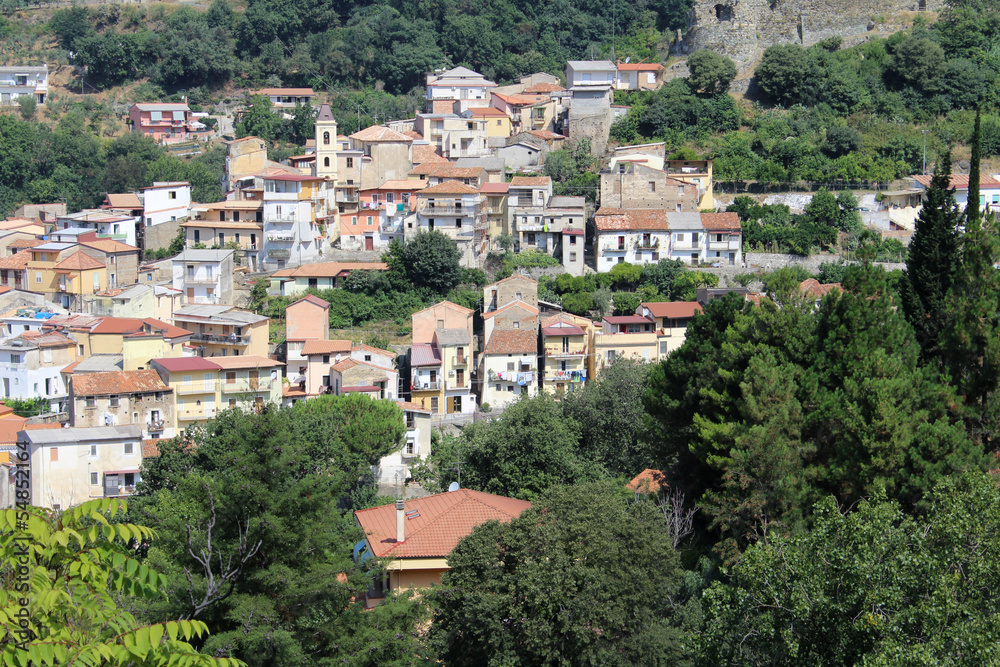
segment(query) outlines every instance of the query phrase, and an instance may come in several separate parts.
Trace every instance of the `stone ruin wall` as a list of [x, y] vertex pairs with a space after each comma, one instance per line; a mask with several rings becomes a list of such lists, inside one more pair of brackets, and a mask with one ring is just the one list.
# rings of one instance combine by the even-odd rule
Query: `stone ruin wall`
[[742, 72], [754, 66], [762, 52], [771, 45], [793, 43], [807, 47], [827, 38], [841, 36], [846, 46], [863, 41], [863, 35], [881, 26], [880, 21], [902, 12], [938, 11], [944, 7], [944, 0], [696, 0], [688, 16], [688, 29], [679, 50], [683, 54], [706, 48], [731, 58]]

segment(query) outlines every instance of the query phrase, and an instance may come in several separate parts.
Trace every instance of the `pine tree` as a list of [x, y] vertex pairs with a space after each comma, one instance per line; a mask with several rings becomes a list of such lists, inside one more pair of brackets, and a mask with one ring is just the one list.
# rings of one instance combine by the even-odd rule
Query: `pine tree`
[[965, 234], [961, 240], [959, 269], [948, 300], [947, 319], [948, 325], [943, 338], [947, 356], [946, 363], [952, 382], [965, 401], [965, 421], [970, 437], [990, 452], [1000, 444], [1000, 396], [997, 391], [1000, 381], [1000, 318], [997, 313], [1000, 302], [1000, 272], [996, 267], [1000, 257], [1000, 245], [997, 240], [995, 215], [982, 216], [979, 207], [980, 151], [980, 115], [977, 110], [973, 140], [969, 185], [969, 200], [965, 215]]
[[955, 200], [955, 190], [950, 187], [951, 155], [949, 150], [938, 161], [924, 204], [917, 218], [915, 232], [909, 246], [906, 279], [902, 286], [902, 303], [907, 319], [915, 330], [923, 361], [940, 358], [940, 335], [946, 324], [945, 315], [948, 293], [952, 286], [958, 269], [959, 241], [957, 230], [961, 220], [961, 214]]

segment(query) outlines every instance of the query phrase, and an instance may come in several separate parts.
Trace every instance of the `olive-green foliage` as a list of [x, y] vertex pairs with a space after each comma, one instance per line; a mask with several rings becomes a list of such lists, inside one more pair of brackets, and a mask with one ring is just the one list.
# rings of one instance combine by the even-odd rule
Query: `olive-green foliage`
[[848, 511], [827, 496], [813, 511], [816, 521], [812, 530], [789, 538], [778, 536], [749, 548], [731, 572], [729, 582], [716, 582], [705, 594], [705, 633], [700, 640], [700, 664], [841, 665], [953, 664], [958, 657], [965, 664], [996, 665], [1000, 619], [991, 594], [1000, 584], [1000, 513], [995, 480], [980, 473], [941, 479], [929, 496], [930, 508], [926, 516], [913, 516], [879, 493]]
[[697, 592], [686, 589], [678, 555], [668, 536], [663, 514], [649, 501], [633, 502], [614, 482], [551, 488], [510, 524], [491, 522], [478, 527], [449, 555], [449, 571], [443, 575], [441, 589], [432, 594], [435, 613], [429, 639], [445, 664], [458, 666], [585, 665], [689, 665], [691, 641], [700, 615]]

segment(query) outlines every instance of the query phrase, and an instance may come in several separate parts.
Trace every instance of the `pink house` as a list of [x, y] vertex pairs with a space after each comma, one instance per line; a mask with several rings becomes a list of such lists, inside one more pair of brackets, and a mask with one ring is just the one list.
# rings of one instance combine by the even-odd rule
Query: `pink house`
[[129, 109], [129, 119], [132, 131], [141, 133], [153, 139], [159, 143], [174, 143], [195, 139], [205, 126], [191, 117], [190, 109], [186, 104], [170, 103], [136, 103]]

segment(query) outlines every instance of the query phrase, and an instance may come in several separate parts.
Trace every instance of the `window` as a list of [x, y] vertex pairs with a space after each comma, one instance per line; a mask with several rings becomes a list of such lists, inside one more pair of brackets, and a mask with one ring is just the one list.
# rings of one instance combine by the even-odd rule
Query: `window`
[[439, 408], [439, 398], [435, 396], [436, 397], [431, 397], [430, 401], [430, 405], [432, 413], [437, 413]]
[[625, 235], [618, 236], [618, 250], [624, 250], [625, 248], [625, 237]]
[[651, 193], [655, 193], [656, 189], [656, 185], [655, 181], [652, 181], [648, 182], [648, 191]]
[[20, 364], [21, 362], [21, 355], [19, 354], [11, 354], [10, 357], [10, 362], [13, 364]]
[[513, 328], [515, 329], [519, 329], [519, 321], [514, 321], [513, 324]]
[[330, 159], [329, 157], [325, 157], [324, 160], [324, 167], [330, 167]]
[[445, 328], [444, 327], [444, 320], [442, 319], [438, 319], [437, 322], [437, 327], [435, 328], [441, 329]]
[[352, 169], [354, 165], [354, 161], [353, 157], [347, 157], [346, 160], [346, 168], [351, 169]]
[[42, 274], [36, 272], [35, 276], [36, 278], [36, 283], [41, 283], [42, 281]]
[[498, 127], [502, 125], [502, 121], [499, 119], [497, 119], [496, 122], [496, 126], [498, 126]]
[[329, 364], [330, 362], [330, 355], [323, 355], [322, 359], [322, 363], [325, 364]]
[[373, 216], [367, 216], [367, 218], [366, 222], [367, 226], [372, 226], [373, 224]]
[[228, 404], [230, 409], [231, 408], [235, 408], [237, 403], [235, 398], [230, 398]]
[[569, 255], [569, 261], [572, 262], [576, 262], [577, 260], [577, 253], [575, 252], [570, 252]]
[[[562, 336], [562, 351], [564, 354], [569, 353], [569, 336]], [[563, 361], [563, 365], [565, 365], [564, 363]]]
[[226, 371], [226, 384], [235, 384], [236, 380], [236, 371]]
[[168, 198], [174, 201], [177, 197], [177, 192], [175, 191], [169, 191], [168, 194]]
[[84, 350], [84, 346], [82, 344], [78, 346], [78, 351], [80, 355], [84, 355], [85, 354]]
[[682, 205], [679, 203], [677, 203], [676, 206], [676, 212], [682, 212]]
[[124, 445], [124, 455], [132, 455], [134, 452], [134, 443], [130, 442], [126, 442]]
[[351, 221], [352, 225], [356, 225], [358, 221], [358, 220], [357, 216], [352, 216]]
[[692, 244], [696, 244], [695, 245], [699, 243], [699, 233], [695, 232], [693, 233], [692, 234]]
[[507, 365], [507, 371], [510, 372], [515, 370], [515, 363], [513, 362], [508, 362]]
[[324, 145], [329, 145], [331, 142], [330, 132], [326, 131], [323, 134], [323, 141]]
[[677, 185], [678, 190], [678, 194], [679, 196], [683, 196], [684, 194], [684, 187], [683, 185], [679, 185], [678, 187]]
[[90, 456], [92, 457], [96, 457], [97, 455], [97, 445], [93, 444], [91, 445], [90, 446]]
[[91, 472], [90, 475], [90, 485], [94, 486], [98, 485], [99, 481], [98, 480], [98, 473], [96, 472]]
[[57, 462], [58, 460], [58, 448], [53, 446], [50, 450], [50, 462]]
[[112, 407], [119, 407], [120, 403], [119, 397], [117, 396], [111, 396], [109, 400], [109, 406]]

